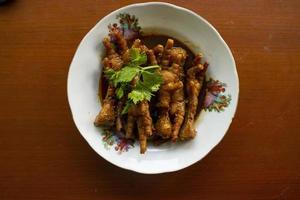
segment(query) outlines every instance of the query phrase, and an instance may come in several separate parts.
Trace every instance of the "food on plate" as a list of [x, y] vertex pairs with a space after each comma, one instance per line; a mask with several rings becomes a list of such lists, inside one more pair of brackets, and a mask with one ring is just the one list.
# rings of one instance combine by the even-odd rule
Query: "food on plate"
[[202, 64], [202, 54], [194, 55], [189, 48], [177, 40], [173, 38], [161, 35], [137, 35], [133, 38], [125, 38], [122, 29], [115, 25], [109, 25], [109, 35], [103, 39], [103, 44], [106, 52], [105, 56], [102, 60], [103, 67], [103, 71], [101, 75], [101, 88], [100, 95], [102, 107], [94, 122], [95, 126], [99, 126], [118, 135], [129, 140], [138, 139], [140, 144], [140, 153], [145, 153], [148, 141], [170, 141], [186, 140], [194, 138], [196, 134], [194, 126], [196, 116], [200, 112], [202, 103], [200, 96], [203, 90], [205, 81], [205, 75], [208, 65], [207, 63]]

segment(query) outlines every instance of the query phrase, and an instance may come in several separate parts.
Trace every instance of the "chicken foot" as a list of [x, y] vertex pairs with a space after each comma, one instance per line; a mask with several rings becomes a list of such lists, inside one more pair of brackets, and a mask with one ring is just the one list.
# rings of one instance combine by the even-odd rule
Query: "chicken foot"
[[[111, 69], [116, 70], [120, 70], [123, 65], [122, 56], [128, 49], [126, 41], [123, 36], [119, 29], [114, 27], [115, 28], [110, 28], [110, 32], [109, 34], [111, 38], [114, 38], [116, 45], [119, 49], [119, 54], [114, 47], [114, 45], [108, 37], [104, 38], [103, 40], [103, 44], [106, 49], [107, 54], [106, 55], [102, 62], [104, 67], [104, 70]], [[112, 84], [109, 84], [107, 92], [105, 98], [103, 102], [102, 108], [98, 115], [97, 115], [95, 120], [94, 123], [96, 126], [112, 126], [115, 124], [116, 118], [116, 102], [117, 102], [114, 96], [115, 89]], [[121, 128], [120, 125], [120, 119], [118, 119], [118, 129]]]
[[195, 58], [194, 62], [194, 66], [190, 68], [187, 72], [186, 89], [188, 96], [187, 110], [183, 126], [182, 127], [179, 136], [181, 140], [184, 140], [194, 138], [196, 134], [196, 132], [193, 126], [195, 116], [198, 104], [198, 97], [200, 93], [202, 86], [204, 78], [204, 74], [208, 66], [206, 62], [203, 66], [201, 63], [200, 64], [202, 55], [198, 54]]

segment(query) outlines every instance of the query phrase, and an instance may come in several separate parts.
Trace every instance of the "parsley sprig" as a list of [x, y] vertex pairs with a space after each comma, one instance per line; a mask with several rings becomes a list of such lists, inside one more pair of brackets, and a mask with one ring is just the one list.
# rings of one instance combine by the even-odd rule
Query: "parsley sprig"
[[[111, 69], [104, 71], [106, 78], [113, 84], [116, 89], [116, 95], [119, 100], [126, 94], [128, 94], [127, 97], [128, 98], [125, 106], [121, 114], [126, 114], [128, 111], [131, 105], [136, 104], [140, 102], [145, 100], [150, 101], [154, 91], [155, 92], [158, 91], [162, 82], [162, 76], [154, 70], [161, 67], [157, 65], [141, 67], [147, 63], [147, 56], [145, 53], [141, 53], [139, 49], [135, 48], [130, 48], [130, 62], [119, 71], [115, 71]], [[137, 77], [136, 85], [131, 84], [132, 80]]]

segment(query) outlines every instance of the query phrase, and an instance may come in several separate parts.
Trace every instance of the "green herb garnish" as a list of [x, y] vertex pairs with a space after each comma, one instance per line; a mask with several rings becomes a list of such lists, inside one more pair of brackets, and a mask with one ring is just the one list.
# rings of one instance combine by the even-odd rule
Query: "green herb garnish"
[[[131, 105], [136, 104], [140, 102], [145, 100], [150, 101], [154, 91], [155, 92], [158, 91], [160, 86], [162, 82], [162, 78], [160, 74], [156, 73], [154, 69], [161, 67], [157, 65], [152, 66], [142, 67], [141, 66], [147, 64], [147, 55], [144, 53], [140, 53], [140, 50], [136, 48], [130, 48], [130, 61], [128, 65], [124, 66], [121, 70], [117, 71], [110, 69], [104, 72], [105, 75], [109, 80], [116, 88], [116, 95], [119, 100], [126, 94], [128, 94], [128, 98], [125, 106], [121, 114], [126, 114], [128, 111]], [[137, 78], [136, 84], [133, 86], [131, 83], [136, 76]]]

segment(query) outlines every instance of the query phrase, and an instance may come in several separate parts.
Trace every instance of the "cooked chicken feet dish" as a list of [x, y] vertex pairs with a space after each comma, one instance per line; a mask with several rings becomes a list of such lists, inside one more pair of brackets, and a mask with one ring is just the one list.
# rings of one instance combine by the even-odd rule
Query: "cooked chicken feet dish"
[[[203, 91], [203, 84], [205, 80], [205, 74], [208, 64], [202, 62], [202, 54], [195, 55], [184, 45], [173, 38], [152, 35], [148, 36], [137, 36], [137, 38], [125, 39], [122, 30], [114, 25], [109, 25], [109, 35], [102, 40], [106, 53], [102, 60], [103, 70], [101, 78], [105, 84], [100, 87], [106, 88], [101, 92], [102, 100], [101, 98], [102, 107], [94, 122], [94, 126], [99, 126], [116, 134], [121, 135], [124, 139], [131, 140], [137, 139], [139, 141], [141, 154], [145, 153], [147, 149], [147, 143], [158, 139], [175, 142], [194, 138], [196, 134], [194, 125], [197, 113], [202, 104], [199, 100], [200, 93]], [[160, 37], [159, 43], [157, 37]]]

